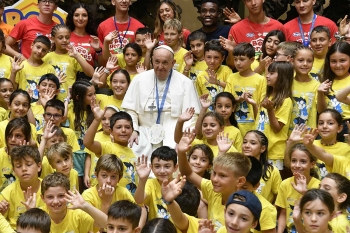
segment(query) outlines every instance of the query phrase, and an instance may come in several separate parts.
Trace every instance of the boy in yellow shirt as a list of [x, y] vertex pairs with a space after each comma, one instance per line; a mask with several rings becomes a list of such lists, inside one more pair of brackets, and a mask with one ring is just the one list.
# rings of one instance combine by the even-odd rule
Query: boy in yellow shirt
[[251, 69], [251, 65], [254, 61], [255, 57], [255, 49], [250, 43], [242, 42], [235, 47], [233, 53], [234, 58], [235, 66], [238, 72], [231, 74], [227, 79], [227, 84], [225, 88], [225, 92], [230, 92], [234, 96], [236, 100], [239, 104], [235, 110], [235, 117], [239, 127], [243, 136], [250, 130], [253, 130], [255, 125], [255, 120], [258, 110], [258, 106], [262, 101], [265, 95], [266, 91], [266, 78], [255, 72]]
[[319, 25], [314, 28], [311, 33], [310, 38], [310, 47], [312, 48], [314, 57], [314, 61], [313, 64], [311, 72], [310, 70], [310, 74], [315, 80], [319, 81], [322, 74], [323, 74], [323, 70], [325, 58], [329, 48], [331, 46], [332, 42], [329, 29], [328, 27], [321, 25]]
[[251, 167], [251, 163], [247, 156], [237, 152], [232, 152], [217, 156], [213, 162], [213, 169], [211, 177], [211, 181], [203, 178], [191, 170], [187, 160], [186, 152], [191, 148], [191, 144], [195, 137], [195, 133], [193, 132], [185, 131], [177, 147], [180, 171], [182, 175], [185, 175], [189, 181], [202, 191], [202, 197], [208, 201], [208, 219], [212, 220], [216, 230], [225, 224], [224, 214], [225, 204], [228, 200], [230, 195], [245, 184], [246, 180], [245, 176], [247, 175]]
[[112, 204], [109, 208], [107, 215], [108, 216], [107, 223], [107, 233], [115, 233], [116, 231], [115, 230], [120, 228], [124, 229], [123, 231], [130, 233], [138, 233], [142, 230], [141, 229], [138, 224], [139, 224], [139, 220], [141, 217], [141, 207], [136, 204], [131, 202], [127, 200], [120, 200], [122, 201], [117, 201]]
[[38, 101], [39, 95], [37, 88], [38, 83], [41, 77], [46, 74], [51, 73], [55, 74], [55, 69], [49, 64], [43, 60], [49, 51], [51, 47], [51, 43], [48, 37], [41, 35], [36, 37], [31, 46], [31, 54], [29, 58], [23, 62], [15, 59], [13, 61], [10, 79], [16, 88], [24, 90], [31, 94], [32, 102]]
[[93, 230], [93, 226], [103, 228], [107, 226], [107, 215], [98, 209], [86, 202], [79, 193], [75, 189], [75, 193], [69, 190], [70, 186], [69, 179], [64, 174], [57, 172], [50, 174], [43, 179], [41, 189], [41, 198], [46, 205], [43, 209], [48, 213], [51, 219], [51, 233], [74, 232], [88, 232]]
[[251, 162], [252, 166], [246, 178], [246, 183], [239, 189], [246, 190], [253, 193], [257, 197], [261, 203], [262, 209], [259, 221], [261, 225], [252, 232], [255, 233], [269, 233], [276, 232], [276, 227], [277, 211], [275, 207], [268, 201], [262, 196], [258, 193], [256, 191], [260, 184], [259, 182], [261, 178], [262, 174], [262, 167], [260, 162], [255, 158], [251, 156], [248, 156]]
[[[160, 218], [169, 219], [170, 216], [167, 210], [166, 204], [162, 198], [161, 185], [164, 180], [173, 181], [173, 175], [176, 171], [178, 167], [177, 162], [177, 155], [175, 150], [170, 148], [166, 146], [163, 146], [158, 148], [152, 153], [151, 158], [151, 164], [149, 165], [147, 164], [148, 160], [147, 156], [142, 155], [142, 157], [138, 158], [138, 162], [136, 168], [137, 173], [139, 177], [139, 183], [134, 196], [135, 200], [137, 204], [144, 204], [149, 207], [149, 211], [148, 220], [151, 220], [155, 218]], [[148, 178], [151, 171], [151, 169], [154, 174], [156, 178]]]
[[94, 101], [90, 104], [92, 112], [94, 113], [94, 119], [87, 131], [83, 140], [85, 147], [95, 154], [98, 157], [105, 154], [114, 154], [118, 156], [122, 161], [124, 166], [123, 171], [124, 171], [119, 183], [120, 186], [125, 187], [131, 192], [131, 194], [135, 193], [137, 182], [135, 169], [134, 162], [136, 162], [136, 157], [132, 150], [128, 146], [128, 141], [133, 131], [133, 125], [131, 116], [125, 112], [117, 112], [112, 115], [110, 119], [110, 123], [111, 135], [113, 138], [113, 142], [111, 141], [100, 142], [93, 139], [104, 115], [104, 111], [100, 109], [99, 105]]
[[185, 49], [181, 47], [183, 42], [182, 25], [180, 21], [176, 19], [169, 19], [164, 22], [163, 28], [164, 34], [164, 39], [166, 43], [174, 52], [174, 57], [175, 63], [173, 67], [173, 69], [181, 73], [183, 72], [184, 68], [184, 56], [188, 51]]
[[16, 181], [5, 188], [0, 195], [0, 211], [10, 224], [13, 229], [15, 229], [17, 220], [19, 216], [34, 205], [37, 207], [41, 207], [45, 205], [40, 196], [41, 179], [37, 176], [41, 169], [41, 158], [38, 149], [30, 146], [19, 146], [13, 148], [10, 153], [11, 161], [16, 178]]
[[[46, 212], [41, 209], [37, 208], [32, 208], [20, 215], [17, 221], [17, 225], [16, 230], [17, 233], [50, 233], [51, 221], [50, 217]], [[3, 231], [6, 232], [8, 231]]]

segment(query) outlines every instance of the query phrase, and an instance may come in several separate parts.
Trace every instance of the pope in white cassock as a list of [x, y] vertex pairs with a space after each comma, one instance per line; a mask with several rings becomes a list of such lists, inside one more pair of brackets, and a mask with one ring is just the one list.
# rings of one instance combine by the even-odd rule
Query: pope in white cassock
[[193, 83], [190, 79], [178, 72], [172, 69], [175, 63], [173, 50], [164, 44], [154, 49], [152, 59], [153, 69], [139, 74], [134, 78], [129, 87], [124, 98], [121, 107], [132, 116], [134, 131], [130, 139], [130, 143], [136, 155], [150, 155], [154, 148], [164, 145], [175, 149], [174, 132], [178, 117], [190, 107], [195, 107], [195, 114], [193, 118], [184, 125], [184, 128], [190, 127], [194, 127], [197, 115], [200, 111], [200, 103]]

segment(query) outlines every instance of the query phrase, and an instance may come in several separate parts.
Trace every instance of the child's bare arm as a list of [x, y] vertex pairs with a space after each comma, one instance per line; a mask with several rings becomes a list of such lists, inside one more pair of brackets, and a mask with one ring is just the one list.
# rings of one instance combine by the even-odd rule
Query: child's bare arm
[[190, 131], [189, 129], [184, 132], [182, 137], [178, 145], [177, 150], [178, 156], [178, 160], [180, 172], [181, 174], [186, 176], [188, 180], [192, 183], [199, 189], [201, 189], [201, 185], [202, 177], [197, 174], [193, 172], [187, 160], [186, 152], [191, 148], [191, 144], [194, 139], [195, 135], [196, 134], [192, 131], [194, 130]]
[[102, 148], [101, 147], [101, 143], [97, 141], [94, 141], [94, 137], [96, 133], [100, 123], [105, 113], [105, 111], [101, 110], [99, 104], [95, 102], [97, 101], [92, 99], [91, 104], [91, 109], [94, 114], [94, 119], [87, 131], [84, 137], [83, 142], [86, 147], [87, 148], [91, 151], [95, 153], [97, 157], [98, 156], [101, 155]]
[[349, 98], [350, 90], [350, 86], [348, 86], [336, 93], [336, 96], [337, 100], [341, 102], [349, 105], [350, 103], [350, 96]]
[[86, 75], [89, 77], [92, 77], [94, 73], [94, 68], [79, 54], [76, 50], [74, 46], [70, 45], [69, 45], [67, 49], [68, 51], [69, 56], [74, 57], [80, 65], [81, 66], [84, 73]]
[[145, 54], [144, 64], [147, 69], [147, 70], [151, 69], [151, 65], [150, 60], [151, 60], [150, 58], [152, 49], [154, 48], [157, 43], [157, 40], [155, 39], [152, 40], [151, 35], [149, 34], [146, 35], [145, 45], [147, 49], [146, 53]]
[[275, 115], [274, 107], [273, 106], [273, 102], [267, 98], [265, 98], [261, 104], [262, 106], [263, 107], [267, 109], [270, 125], [274, 133], [276, 134], [280, 132], [284, 126], [284, 123], [278, 121], [278, 120]]
[[188, 231], [189, 221], [186, 216], [182, 211], [180, 207], [176, 201], [175, 202], [175, 198], [181, 194], [182, 189], [184, 186], [186, 182], [186, 177], [181, 177], [180, 173], [177, 178], [170, 182], [168, 182], [168, 180], [163, 181], [161, 189], [163, 199], [168, 203], [167, 206], [167, 210], [168, 210], [175, 225], [180, 231]]
[[284, 157], [284, 166], [289, 167], [290, 167], [290, 163], [289, 152], [293, 145], [297, 143], [302, 141], [303, 138], [302, 137], [304, 133], [305, 133], [307, 129], [305, 124], [301, 124], [299, 125], [295, 125], [295, 126], [291, 134], [286, 142], [286, 147]]
[[90, 188], [90, 176], [91, 160], [91, 156], [90, 154], [86, 154], [85, 162], [84, 175], [84, 183], [87, 188]]
[[146, 198], [145, 187], [147, 180], [151, 171], [151, 168], [147, 165], [148, 157], [143, 155], [142, 156], [138, 158], [138, 161], [136, 165], [136, 170], [139, 177], [139, 183], [135, 192], [134, 197], [136, 203], [138, 204], [142, 204]]
[[203, 135], [202, 134], [202, 123], [204, 116], [206, 113], [211, 104], [211, 102], [208, 98], [209, 95], [207, 94], [203, 94], [205, 95], [200, 96], [200, 100], [202, 108], [201, 109], [196, 122], [195, 129], [196, 137], [200, 139], [201, 139]]
[[181, 115], [178, 119], [176, 125], [174, 135], [174, 140], [177, 144], [181, 139], [182, 135], [182, 131], [184, 122], [185, 122], [191, 119], [193, 116], [195, 112], [195, 111], [194, 107], [190, 107], [192, 108], [187, 108], [185, 112], [181, 114]]
[[41, 138], [41, 141], [39, 145], [39, 152], [41, 157], [41, 161], [43, 159], [47, 141], [53, 137], [55, 135], [56, 131], [57, 130], [53, 131], [54, 125], [50, 119], [46, 124], [43, 129], [43, 134]]
[[319, 86], [317, 92], [318, 90], [317, 103], [317, 109], [318, 113], [319, 113], [323, 111], [327, 108], [327, 105], [325, 100], [325, 96], [329, 91], [330, 87], [332, 86], [332, 82], [327, 79], [326, 81], [322, 82]]
[[282, 208], [281, 208], [279, 217], [278, 218], [278, 228], [277, 233], [283, 233], [286, 227], [286, 209]]

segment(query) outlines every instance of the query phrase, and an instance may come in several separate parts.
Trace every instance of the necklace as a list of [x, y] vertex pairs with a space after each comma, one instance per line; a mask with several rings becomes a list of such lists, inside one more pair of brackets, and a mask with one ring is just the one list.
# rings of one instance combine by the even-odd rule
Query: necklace
[[327, 144], [322, 142], [322, 140], [320, 140], [320, 143], [325, 146], [331, 146], [336, 144], [338, 142], [336, 141], [333, 143]]
[[160, 90], [159, 93], [160, 96], [164, 91], [165, 87], [166, 89], [167, 82], [169, 78], [169, 77], [167, 78], [162, 86], [163, 87], [158, 88], [158, 84], [157, 79], [158, 79], [155, 75], [154, 80], [154, 86], [150, 95], [151, 96], [153, 97], [154, 95], [154, 98], [151, 105], [147, 107], [150, 109], [150, 114], [153, 114], [153, 111], [158, 107], [155, 104], [155, 102], [157, 98], [157, 93], [155, 93], [155, 90], [158, 89]]

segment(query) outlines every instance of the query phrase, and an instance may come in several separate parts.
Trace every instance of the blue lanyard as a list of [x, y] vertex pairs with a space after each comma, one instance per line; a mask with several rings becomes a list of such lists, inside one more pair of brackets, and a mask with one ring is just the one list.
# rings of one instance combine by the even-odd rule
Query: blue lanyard
[[129, 17], [127, 29], [126, 30], [123, 37], [121, 39], [118, 28], [116, 21], [116, 17], [114, 15], [114, 23], [116, 30], [118, 34], [118, 38], [120, 43], [120, 48], [122, 48], [123, 43], [122, 43], [129, 29], [131, 20], [131, 17]]
[[298, 23], [300, 31], [303, 44], [306, 47], [308, 47], [310, 43], [310, 35], [314, 27], [315, 22], [316, 18], [316, 14], [314, 14], [312, 21], [311, 27], [309, 32], [308, 34], [308, 38], [307, 42], [305, 39], [304, 32], [302, 26], [302, 24], [300, 18], [299, 16], [298, 18]]
[[172, 70], [174, 69], [171, 69], [169, 74], [168, 79], [166, 83], [165, 89], [163, 93], [162, 100], [160, 106], [159, 105], [159, 98], [158, 89], [157, 80], [158, 80], [156, 77], [156, 101], [158, 114], [156, 124], [160, 124], [160, 119], [161, 113], [163, 109], [165, 101], [169, 87], [170, 82], [172, 74]]

